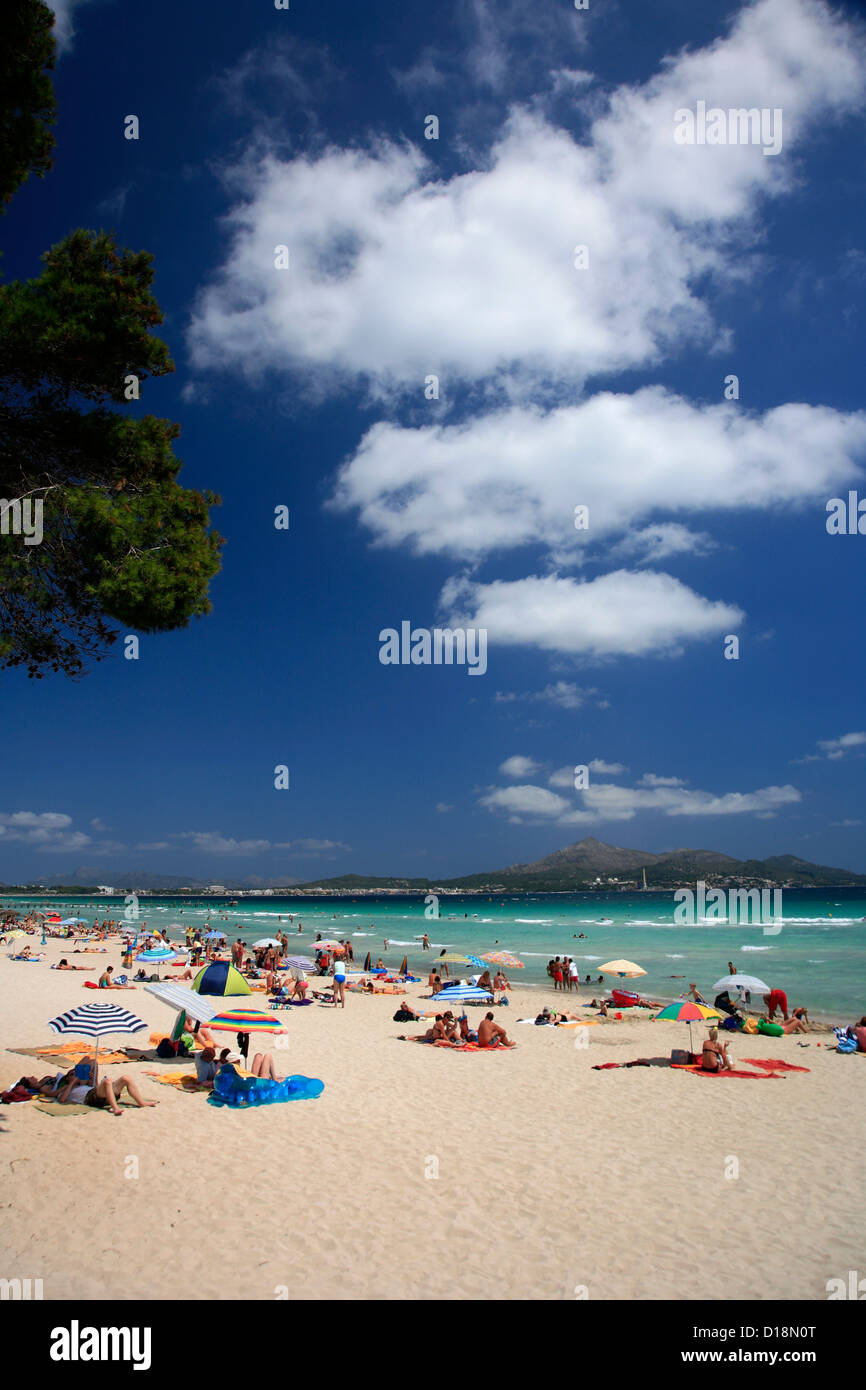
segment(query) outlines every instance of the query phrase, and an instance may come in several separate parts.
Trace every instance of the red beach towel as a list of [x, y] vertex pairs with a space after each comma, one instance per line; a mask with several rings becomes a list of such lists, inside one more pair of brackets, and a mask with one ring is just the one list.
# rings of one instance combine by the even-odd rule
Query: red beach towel
[[768, 1072], [809, 1072], [809, 1068], [798, 1066], [787, 1062], [783, 1060], [760, 1058], [742, 1060], [749, 1065], [758, 1067]]

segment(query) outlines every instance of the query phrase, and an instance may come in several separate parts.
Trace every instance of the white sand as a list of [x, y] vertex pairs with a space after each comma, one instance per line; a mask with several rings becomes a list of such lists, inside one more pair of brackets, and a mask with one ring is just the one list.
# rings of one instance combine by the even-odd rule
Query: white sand
[[[45, 1298], [275, 1298], [283, 1288], [291, 1299], [574, 1299], [584, 1287], [590, 1299], [824, 1299], [826, 1281], [862, 1268], [864, 1244], [862, 1157], [866, 1057], [836, 1055], [818, 1033], [804, 1039], [733, 1036], [732, 1058], [774, 1056], [812, 1069], [780, 1080], [716, 1080], [659, 1068], [595, 1072], [592, 1064], [668, 1055], [672, 1047], [688, 1047], [688, 1027], [634, 1016], [585, 1030], [590, 1046], [578, 1047], [575, 1032], [513, 1025], [554, 998], [530, 989], [495, 1014], [520, 1044], [507, 1055], [465, 1054], [399, 1042], [396, 1035], [422, 1028], [392, 1022], [398, 998], [349, 996], [345, 1011], [315, 1006], [287, 1011], [287, 1048], [268, 1040], [280, 1073], [298, 1072], [326, 1082], [320, 1099], [237, 1112], [209, 1105], [204, 1094], [183, 1094], [144, 1075], [160, 1063], [129, 1063], [107, 1069], [109, 1075], [134, 1074], [158, 1109], [50, 1117], [29, 1103], [0, 1107], [3, 1168], [2, 1275], [43, 1279]], [[54, 1014], [98, 997], [81, 984], [121, 955], [114, 944], [104, 956], [73, 955], [67, 943], [48, 942], [47, 957], [97, 965], [88, 977], [0, 960], [2, 1048], [58, 1042], [45, 1025]], [[141, 988], [110, 994], [158, 1030], [171, 1027], [172, 1012]], [[0, 1054], [0, 1087], [53, 1066], [3, 1050]], [[415, 984], [406, 991], [416, 1001], [427, 989]], [[740, 1176], [725, 1177], [736, 1159]]]

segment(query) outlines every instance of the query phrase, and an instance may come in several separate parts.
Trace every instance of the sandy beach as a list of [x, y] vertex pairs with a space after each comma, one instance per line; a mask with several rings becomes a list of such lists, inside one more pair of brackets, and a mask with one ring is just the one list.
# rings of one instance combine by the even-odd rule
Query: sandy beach
[[[688, 1044], [688, 1026], [629, 1015], [575, 1031], [515, 1025], [517, 1018], [558, 1002], [551, 993], [516, 989], [496, 1018], [520, 1044], [510, 1053], [461, 1053], [398, 1041], [423, 1026], [394, 1023], [395, 996], [349, 996], [345, 1011], [317, 1005], [286, 1010], [285, 1047], [268, 1038], [280, 1074], [301, 1073], [326, 1083], [320, 1099], [240, 1111], [214, 1107], [202, 1093], [184, 1093], [146, 1074], [168, 1063], [128, 1062], [105, 1069], [110, 1076], [135, 1075], [155, 1109], [50, 1116], [29, 1102], [0, 1109], [4, 1169], [3, 1270], [10, 1277], [42, 1279], [45, 1299], [576, 1299], [826, 1299], [826, 1282], [862, 1265], [864, 1194], [857, 1161], [866, 1086], [866, 1057], [836, 1055], [824, 1034], [777, 1038], [733, 1036], [731, 1059], [779, 1058], [811, 1070], [760, 1081], [708, 1078], [660, 1067], [594, 1071], [595, 1064], [663, 1057]], [[82, 984], [121, 956], [115, 943], [105, 955], [72, 955], [68, 942], [49, 941], [42, 965], [24, 965], [0, 956], [0, 1085], [5, 1089], [23, 1074], [47, 1074], [54, 1066], [9, 1050], [57, 1042], [46, 1023], [59, 1012], [97, 997]], [[109, 995], [158, 1030], [171, 1028], [172, 1011], [140, 987]], [[98, 967], [88, 977], [48, 969], [61, 956]], [[414, 1002], [428, 991], [417, 983], [406, 990]], [[149, 1046], [144, 1034], [115, 1043]]]

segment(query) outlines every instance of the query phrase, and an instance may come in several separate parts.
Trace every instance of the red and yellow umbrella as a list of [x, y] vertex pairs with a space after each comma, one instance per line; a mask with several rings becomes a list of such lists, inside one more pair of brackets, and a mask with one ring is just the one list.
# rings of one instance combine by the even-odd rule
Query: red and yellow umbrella
[[482, 959], [486, 962], [497, 964], [513, 969], [525, 969], [524, 962], [509, 952], [505, 951], [494, 951], [483, 956]]

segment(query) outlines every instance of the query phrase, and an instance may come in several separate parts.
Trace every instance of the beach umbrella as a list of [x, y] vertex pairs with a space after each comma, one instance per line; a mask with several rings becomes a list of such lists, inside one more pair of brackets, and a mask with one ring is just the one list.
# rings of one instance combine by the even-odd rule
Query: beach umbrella
[[371, 953], [368, 951], [365, 958], [363, 966], [363, 972], [371, 972], [372, 964]]
[[200, 970], [192, 984], [192, 989], [198, 994], [220, 996], [247, 995], [252, 993], [250, 986], [238, 970], [227, 961], [215, 961]]
[[78, 1006], [49, 1021], [48, 1026], [55, 1033], [72, 1035], [94, 1039], [95, 1045], [94, 1068], [94, 1085], [98, 1079], [98, 1051], [100, 1038], [116, 1034], [132, 1035], [148, 1027], [140, 1018], [118, 1005], [112, 1004], [86, 1004]]
[[640, 966], [625, 960], [614, 960], [598, 967], [600, 974], [609, 975], [615, 975], [621, 978], [634, 978], [645, 975], [647, 972]]
[[397, 973], [404, 976], [408, 974], [408, 958], [406, 954], [404, 956]]
[[313, 971], [315, 964], [311, 958], [300, 956], [289, 956], [285, 958], [285, 963], [292, 968], [297, 968], [303, 971]]
[[196, 993], [172, 981], [167, 981], [164, 983], [148, 984], [143, 987], [162, 1002], [178, 1010], [183, 1010], [190, 1016], [200, 1022], [207, 1023], [220, 1012], [219, 1006], [211, 1002], [209, 998]]
[[140, 952], [135, 958], [136, 962], [141, 962], [157, 965], [157, 975], [159, 971], [159, 966], [167, 961], [174, 961], [176, 958], [176, 953], [172, 950], [165, 947], [160, 947]]
[[770, 992], [770, 987], [757, 977], [745, 974], [737, 974], [724, 976], [712, 986], [713, 993], [736, 990], [741, 994], [746, 993], [762, 996]]
[[224, 939], [225, 933], [213, 930], [205, 934], [204, 940], [209, 940]]
[[269, 938], [264, 938], [254, 943], [254, 949], [275, 948], [279, 948], [282, 946], [282, 942], [273, 937]]
[[220, 1012], [208, 1021], [208, 1028], [217, 1031], [271, 1033], [282, 1033], [286, 1031], [281, 1021], [274, 1016], [250, 1008], [237, 1008]]
[[66, 926], [86, 923], [87, 919], [76, 917], [71, 917], [63, 920], [58, 924]]
[[509, 952], [505, 951], [495, 951], [487, 954], [482, 958], [485, 962], [492, 963], [505, 966], [512, 969], [525, 969], [524, 962]]
[[493, 999], [492, 992], [472, 986], [456, 985], [452, 987], [444, 989], [432, 997], [432, 1001], [440, 1004], [457, 1002], [466, 1003], [490, 1003]]
[[5, 934], [7, 935], [7, 940], [11, 941], [25, 936], [27, 934], [22, 930], [17, 928]]
[[690, 1037], [690, 1051], [693, 1051], [692, 1022], [714, 1018], [722, 1017], [716, 1010], [690, 1000], [685, 1001], [676, 1001], [663, 1009], [655, 1016], [655, 1020], [687, 1021], [689, 1025]]
[[433, 963], [435, 967], [441, 964], [452, 964], [469, 965], [476, 969], [483, 971], [485, 967], [485, 963], [482, 959], [475, 955], [456, 952], [448, 952], [437, 957]]

